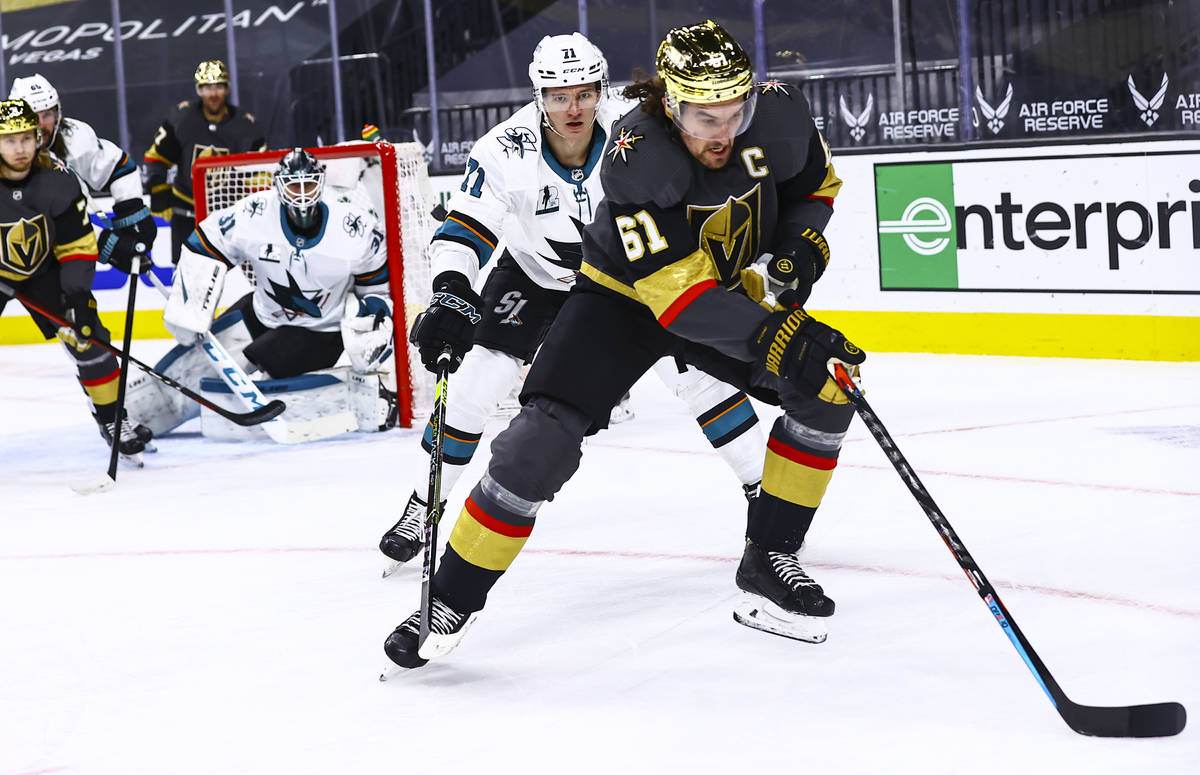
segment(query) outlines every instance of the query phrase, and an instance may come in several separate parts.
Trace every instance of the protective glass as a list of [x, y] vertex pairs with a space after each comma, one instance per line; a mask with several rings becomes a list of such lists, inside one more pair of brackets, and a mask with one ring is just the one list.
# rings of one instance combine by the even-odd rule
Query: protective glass
[[679, 131], [697, 139], [707, 141], [730, 140], [748, 129], [754, 116], [758, 94], [752, 91], [744, 101], [725, 105], [709, 105], [677, 101], [670, 105], [672, 118]]

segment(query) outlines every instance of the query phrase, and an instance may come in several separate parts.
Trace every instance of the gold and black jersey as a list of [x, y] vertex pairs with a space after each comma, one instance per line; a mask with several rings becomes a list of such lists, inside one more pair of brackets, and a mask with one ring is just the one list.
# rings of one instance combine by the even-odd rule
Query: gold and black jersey
[[192, 164], [196, 159], [211, 156], [265, 150], [266, 142], [262, 131], [252, 115], [230, 105], [226, 116], [219, 122], [211, 122], [204, 116], [200, 100], [181, 103], [159, 127], [150, 148], [144, 155], [144, 160], [149, 166], [148, 182], [151, 188], [166, 183], [166, 173], [169, 168], [178, 165], [176, 176], [172, 189], [176, 206], [190, 209], [194, 206], [192, 174]]
[[35, 166], [24, 180], [18, 181], [0, 179], [0, 276], [8, 280], [23, 281], [45, 272], [56, 262], [83, 261], [96, 262], [97, 245], [84, 198], [77, 179], [70, 173], [55, 169], [47, 170]]
[[602, 176], [605, 198], [585, 235], [582, 274], [586, 281], [645, 304], [664, 327], [686, 337], [719, 346], [730, 337], [717, 310], [729, 302], [710, 298], [696, 309], [711, 308], [709, 313], [692, 314], [683, 328], [675, 326], [681, 315], [711, 289], [730, 291], [740, 288], [740, 272], [763, 253], [793, 246], [805, 228], [823, 229], [832, 214], [832, 202], [842, 182], [835, 175], [827, 146], [815, 126], [805, 97], [793, 87], [773, 83], [754, 86], [759, 93], [756, 113], [749, 129], [735, 139], [727, 163], [720, 169], [708, 169], [692, 157], [668, 119], [653, 117], [635, 109], [616, 123], [603, 163]]

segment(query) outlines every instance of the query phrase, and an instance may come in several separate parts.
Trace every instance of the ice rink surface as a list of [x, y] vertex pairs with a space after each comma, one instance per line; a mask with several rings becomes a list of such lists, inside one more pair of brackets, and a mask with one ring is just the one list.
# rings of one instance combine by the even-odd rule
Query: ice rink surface
[[[162, 439], [142, 470], [122, 469], [113, 492], [85, 497], [68, 490], [67, 480], [102, 473], [108, 461], [65, 356], [53, 345], [0, 348], [0, 585], [4, 625], [0, 645], [0, 775], [65, 773], [193, 775], [425, 772], [490, 773], [810, 772], [815, 773], [1196, 773], [1200, 766], [1200, 366], [1194, 364], [874, 354], [864, 367], [868, 398], [1059, 683], [1076, 703], [1111, 705], [1177, 700], [1192, 711], [1193, 723], [1175, 739], [1113, 740], [1079, 737], [1063, 723], [871, 437], [857, 418], [801, 560], [839, 605], [826, 644], [810, 645], [746, 629], [730, 619], [745, 510], [740, 488], [684, 410], [651, 375], [632, 391], [637, 418], [590, 440], [579, 473], [541, 513], [533, 536], [459, 649], [440, 662], [380, 684], [383, 638], [418, 605], [419, 569], [407, 568], [385, 581], [375, 545], [427, 467], [414, 431], [349, 436], [301, 447], [209, 442], [195, 430]], [[482, 452], [451, 497], [452, 516], [483, 468]], [[168, 343], [138, 342], [136, 352], [148, 361]], [[764, 434], [775, 411], [764, 408]]]

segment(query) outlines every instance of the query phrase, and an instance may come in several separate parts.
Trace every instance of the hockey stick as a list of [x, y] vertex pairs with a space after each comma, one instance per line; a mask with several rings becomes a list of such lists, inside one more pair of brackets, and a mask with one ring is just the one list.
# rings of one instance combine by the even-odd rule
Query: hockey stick
[[1159, 737], [1177, 735], [1186, 725], [1186, 710], [1180, 703], [1170, 702], [1130, 706], [1103, 707], [1079, 705], [1067, 697], [1019, 628], [996, 592], [951, 526], [841, 363], [831, 360], [831, 370], [836, 381], [903, 480], [992, 614], [1065, 722], [1079, 734], [1106, 737]]
[[443, 463], [446, 411], [448, 392], [448, 378], [451, 355], [451, 348], [445, 347], [439, 355], [436, 364], [436, 380], [435, 401], [432, 414], [432, 446], [430, 454], [430, 466], [422, 573], [421, 601], [418, 640], [418, 655], [427, 658], [421, 651], [430, 633], [432, 608], [432, 577], [435, 571], [438, 522], [442, 515], [441, 494], [441, 479]]
[[[255, 411], [268, 405], [268, 401], [256, 384], [252, 381], [210, 330], [206, 330], [200, 337], [200, 347], [209, 358], [215, 370], [231, 391], [248, 410]], [[278, 443], [289, 443], [289, 436], [286, 421], [277, 415], [263, 423], [263, 429], [272, 440]], [[151, 271], [148, 275], [152, 283], [165, 298], [169, 298], [170, 292], [158, 277]], [[278, 400], [273, 403], [284, 403]]]
[[[129, 361], [139, 366], [149, 375], [177, 390], [190, 399], [241, 426], [249, 426], [266, 422], [284, 411], [286, 406], [281, 400], [274, 400], [262, 407], [253, 411], [242, 413], [230, 411], [212, 402], [171, 378], [157, 371], [131, 354], [128, 354]], [[5, 283], [0, 282], [0, 291], [18, 300], [29, 309], [38, 313], [61, 326], [71, 327], [70, 323], [46, 309]], [[117, 357], [125, 357], [129, 348], [121, 350], [102, 340], [88, 339]]]
[[136, 277], [131, 277], [124, 329], [124, 351], [120, 358], [119, 366], [118, 387], [109, 463], [106, 475], [92, 480], [69, 482], [71, 489], [82, 495], [109, 491], [115, 486], [120, 450], [125, 400], [129, 362], [129, 351], [132, 338], [133, 321], [136, 302]]

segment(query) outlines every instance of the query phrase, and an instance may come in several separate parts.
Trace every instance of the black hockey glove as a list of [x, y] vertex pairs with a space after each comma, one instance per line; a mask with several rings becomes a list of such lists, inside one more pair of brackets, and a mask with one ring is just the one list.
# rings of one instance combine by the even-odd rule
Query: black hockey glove
[[111, 227], [102, 230], [98, 240], [100, 263], [107, 263], [128, 274], [141, 274], [150, 269], [152, 265], [147, 254], [153, 244], [157, 231], [157, 227], [149, 210], [140, 199], [130, 199], [116, 203]]
[[766, 267], [770, 289], [780, 303], [787, 307], [802, 307], [807, 300], [814, 284], [824, 272], [829, 260], [829, 247], [823, 235], [815, 229], [806, 228], [797, 243], [783, 248], [767, 262]]
[[831, 357], [856, 366], [865, 360], [865, 353], [850, 342], [840, 332], [812, 318], [800, 308], [776, 312], [767, 316], [750, 342], [750, 349], [757, 356], [754, 366], [755, 376], [769, 385], [772, 377], [789, 383], [803, 395], [814, 397], [819, 394], [829, 376], [826, 364]]
[[87, 350], [91, 345], [90, 338], [97, 337], [101, 330], [96, 301], [89, 291], [68, 293], [63, 296], [66, 309], [66, 317], [73, 325], [69, 328], [64, 327], [59, 329], [59, 337], [70, 346], [81, 352]]
[[422, 362], [429, 371], [436, 372], [437, 359], [443, 348], [449, 348], [451, 355], [449, 370], [452, 374], [461, 364], [463, 358], [473, 345], [475, 327], [480, 321], [482, 300], [474, 291], [466, 277], [459, 272], [447, 271], [437, 276], [433, 281], [434, 294], [427, 309], [418, 315], [412, 326], [409, 340], [418, 347]]
[[168, 221], [171, 219], [172, 213], [173, 194], [170, 185], [164, 182], [153, 184], [150, 189], [150, 208], [153, 214]]

